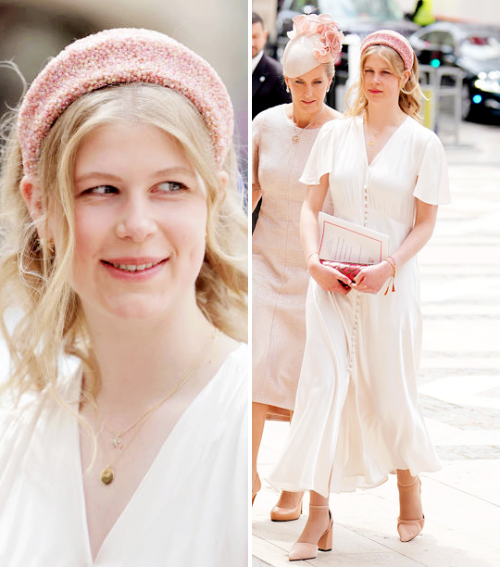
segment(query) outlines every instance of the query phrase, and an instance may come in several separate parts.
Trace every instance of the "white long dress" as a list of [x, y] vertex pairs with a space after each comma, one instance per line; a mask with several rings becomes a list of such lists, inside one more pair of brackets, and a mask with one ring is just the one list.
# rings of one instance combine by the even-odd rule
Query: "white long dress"
[[[352, 290], [347, 296], [326, 292], [311, 277], [306, 302], [306, 343], [294, 414], [285, 450], [269, 478], [270, 483], [280, 490], [313, 490], [325, 497], [331, 492], [352, 491], [359, 487], [377, 486], [387, 480], [388, 474], [398, 469], [409, 469], [412, 475], [439, 470], [441, 465], [432, 445], [418, 404], [417, 383], [421, 350], [422, 322], [419, 300], [419, 280], [417, 260], [415, 256], [397, 271], [395, 293], [372, 295]], [[324, 174], [328, 174], [335, 216], [391, 235], [390, 253], [399, 247], [414, 226], [416, 199], [435, 205], [448, 203], [450, 199], [445, 154], [437, 135], [407, 117], [369, 166], [367, 159], [362, 117], [328, 122], [320, 131], [301, 179], [304, 184], [317, 185]]]
[[[248, 347], [241, 344], [225, 361], [217, 373], [185, 411], [164, 443], [154, 462], [104, 542], [94, 562], [91, 557], [85, 510], [77, 421], [48, 395], [41, 394], [22, 414], [22, 420], [11, 411], [0, 418], [0, 566], [5, 567], [137, 567], [141, 566], [230, 567], [247, 565], [248, 453], [247, 436], [248, 385], [247, 381]], [[68, 373], [67, 399], [77, 399], [80, 381]]]

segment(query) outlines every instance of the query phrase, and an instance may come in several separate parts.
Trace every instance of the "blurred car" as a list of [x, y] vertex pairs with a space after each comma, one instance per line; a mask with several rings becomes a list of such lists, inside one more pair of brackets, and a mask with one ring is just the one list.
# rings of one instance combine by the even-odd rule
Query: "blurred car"
[[450, 22], [440, 22], [422, 28], [413, 34], [409, 39], [416, 52], [419, 63], [436, 67], [443, 65], [457, 67], [464, 72], [462, 92], [462, 119], [474, 118], [487, 113], [500, 116], [500, 28], [495, 26]]
[[[382, 29], [391, 29], [408, 37], [419, 28], [416, 24], [405, 19], [395, 0], [284, 0], [282, 7], [277, 16], [276, 25], [276, 55], [279, 60], [288, 41], [287, 33], [293, 29], [293, 18], [302, 14], [327, 14], [333, 17], [338, 24], [344, 35], [355, 34], [361, 39], [374, 31]], [[347, 65], [347, 46], [344, 45], [341, 55], [336, 62], [336, 71], [335, 86], [344, 84], [348, 78]], [[335, 106], [334, 88], [327, 100], [330, 105]]]

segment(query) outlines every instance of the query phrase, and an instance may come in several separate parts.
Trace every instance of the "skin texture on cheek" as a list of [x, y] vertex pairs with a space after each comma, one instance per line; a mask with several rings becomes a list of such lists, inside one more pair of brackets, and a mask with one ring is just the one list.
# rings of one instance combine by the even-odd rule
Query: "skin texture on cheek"
[[148, 318], [163, 316], [194, 303], [195, 283], [205, 255], [207, 211], [206, 187], [187, 159], [184, 151], [166, 134], [154, 126], [142, 124], [119, 124], [100, 127], [89, 136], [79, 149], [75, 174], [75, 234], [76, 246], [73, 270], [73, 287], [80, 297], [85, 313], [96, 312], [125, 319]]
[[410, 73], [406, 71], [404, 77], [401, 79], [394, 68], [383, 58], [376, 54], [372, 54], [367, 57], [364, 63], [363, 74], [363, 90], [366, 97], [373, 102], [383, 101], [387, 100], [398, 101], [401, 86], [407, 79]]

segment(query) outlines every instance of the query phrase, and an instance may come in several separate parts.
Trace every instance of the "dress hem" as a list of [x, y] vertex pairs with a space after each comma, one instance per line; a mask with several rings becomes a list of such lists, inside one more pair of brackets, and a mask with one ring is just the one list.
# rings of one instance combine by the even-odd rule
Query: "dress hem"
[[[284, 481], [275, 480], [268, 477], [263, 477], [272, 487], [279, 491], [282, 490], [290, 492], [294, 492], [313, 491], [326, 498], [331, 494], [354, 493], [359, 489], [363, 490], [376, 488], [388, 481], [390, 474], [396, 474], [396, 468], [392, 468], [389, 472], [378, 480], [370, 483], [361, 484], [359, 481], [365, 477], [362, 475], [343, 477], [339, 486], [333, 487], [327, 492], [315, 488], [313, 484], [305, 483], [300, 485]], [[433, 468], [431, 467], [416, 470], [409, 467], [411, 476], [418, 476], [423, 473], [435, 473], [442, 469], [441, 464]]]

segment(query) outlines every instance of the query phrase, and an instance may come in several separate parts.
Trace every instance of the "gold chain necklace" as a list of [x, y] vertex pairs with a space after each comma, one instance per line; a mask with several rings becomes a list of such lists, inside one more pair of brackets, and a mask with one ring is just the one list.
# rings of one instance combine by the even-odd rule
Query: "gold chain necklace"
[[[368, 132], [371, 136], [373, 139], [369, 140], [368, 144], [373, 147], [378, 137], [382, 135], [391, 125], [390, 124], [386, 126], [380, 131], [378, 133], [374, 134], [368, 125], [368, 124], [366, 116], [364, 118], [364, 125], [365, 125]], [[399, 126], [401, 122], [401, 118], [405, 115], [402, 112], [398, 119], [398, 121], [395, 128], [399, 127]]]
[[381, 131], [376, 134], [374, 134], [368, 126], [368, 125], [365, 121], [366, 128], [368, 132], [372, 137], [374, 139], [369, 140], [368, 144], [373, 147], [378, 137], [386, 131], [389, 126], [384, 127]]
[[293, 110], [292, 113], [292, 121], [295, 127], [298, 130], [298, 134], [295, 134], [291, 139], [294, 144], [299, 142], [300, 138], [300, 134], [305, 130], [310, 127], [313, 123], [317, 121], [323, 112], [324, 108], [324, 104], [319, 114], [317, 115], [315, 119], [308, 124], [302, 129], [299, 128], [296, 124], [293, 118]]
[[[211, 348], [219, 330], [214, 328], [209, 339], [203, 346], [198, 356], [195, 361], [181, 378], [166, 395], [155, 405], [149, 409], [129, 426], [120, 432], [113, 431], [106, 423], [102, 417], [97, 406], [97, 411], [102, 424], [98, 435], [100, 436], [104, 426], [113, 436], [112, 442], [115, 447], [121, 451], [111, 462], [104, 467], [100, 474], [100, 479], [104, 485], [108, 485], [112, 483], [115, 476], [114, 467], [118, 459], [129, 446], [141, 430], [150, 417], [165, 403], [187, 382], [202, 363], [207, 351]], [[126, 445], [123, 444], [122, 439], [126, 434], [135, 428], [137, 428]]]

